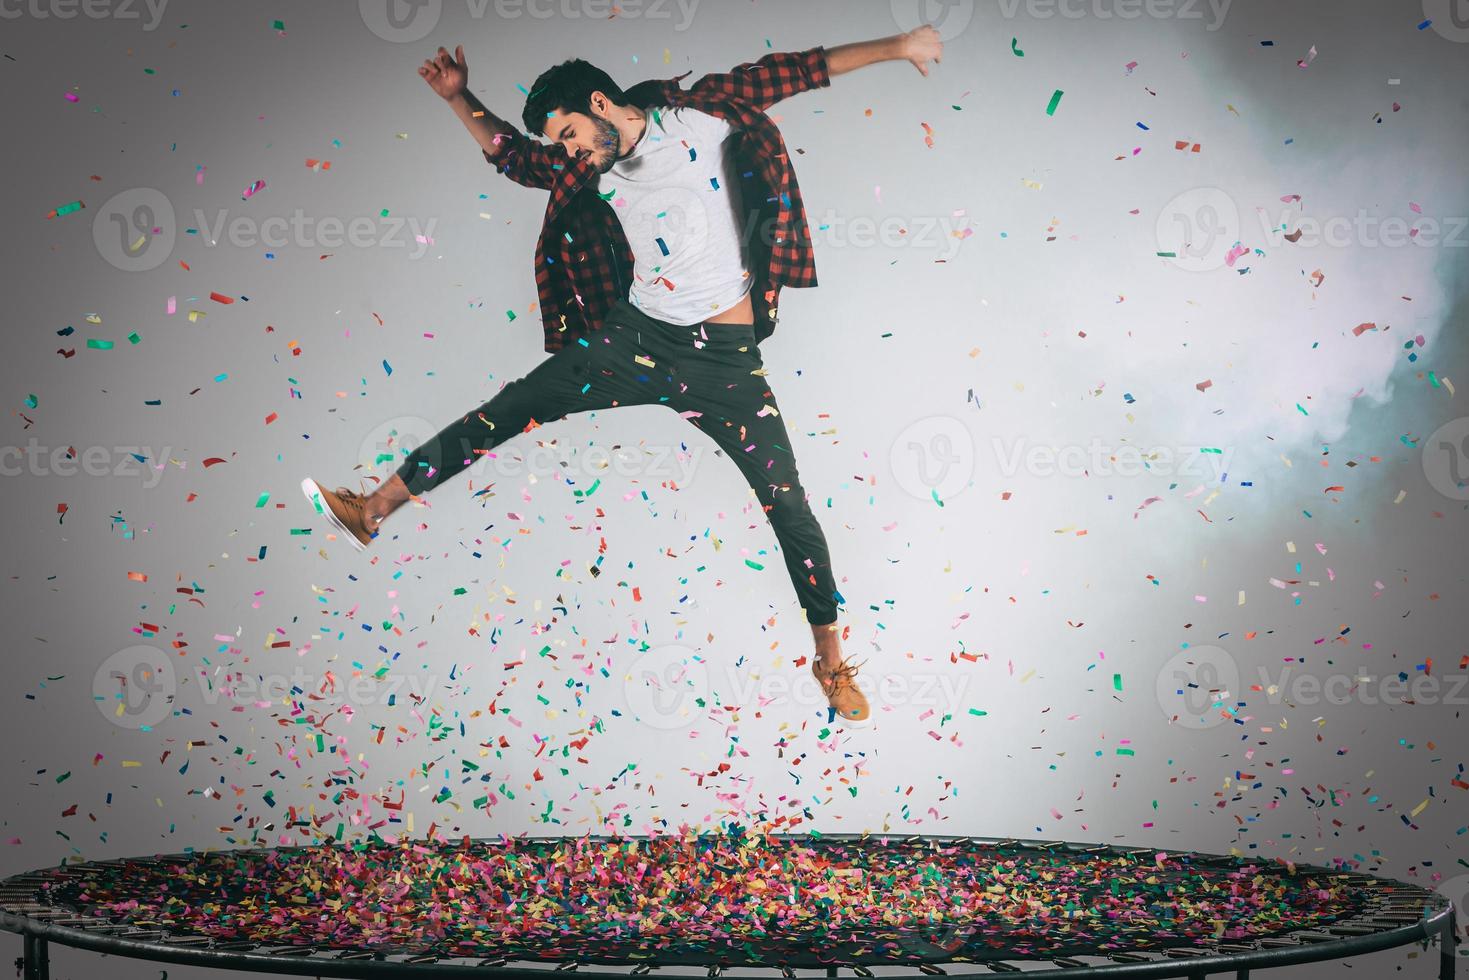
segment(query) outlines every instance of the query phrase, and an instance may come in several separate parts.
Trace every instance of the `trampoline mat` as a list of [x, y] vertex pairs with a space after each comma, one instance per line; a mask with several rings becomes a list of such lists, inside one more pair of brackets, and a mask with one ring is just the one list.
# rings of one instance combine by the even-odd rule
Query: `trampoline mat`
[[815, 966], [833, 962], [868, 964], [993, 960], [1017, 956], [1078, 956], [1252, 940], [1326, 925], [1359, 912], [1363, 899], [1345, 874], [1185, 853], [919, 838], [746, 835], [718, 835], [378, 843], [228, 851], [56, 868], [40, 886], [42, 901], [79, 914], [163, 930], [170, 935], [393, 954], [504, 957], [616, 964], [636, 963]]

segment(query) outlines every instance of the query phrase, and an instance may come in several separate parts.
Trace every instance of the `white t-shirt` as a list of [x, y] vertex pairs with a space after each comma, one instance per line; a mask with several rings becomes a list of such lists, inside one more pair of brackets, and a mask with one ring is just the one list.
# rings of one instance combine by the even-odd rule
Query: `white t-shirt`
[[651, 316], [678, 325], [698, 324], [737, 305], [753, 285], [742, 240], [746, 217], [742, 214], [739, 180], [728, 139], [739, 131], [725, 120], [689, 107], [671, 108], [665, 106], [646, 109], [644, 134], [631, 153], [596, 178], [596, 190], [617, 213], [635, 259], [634, 278], [627, 301]]

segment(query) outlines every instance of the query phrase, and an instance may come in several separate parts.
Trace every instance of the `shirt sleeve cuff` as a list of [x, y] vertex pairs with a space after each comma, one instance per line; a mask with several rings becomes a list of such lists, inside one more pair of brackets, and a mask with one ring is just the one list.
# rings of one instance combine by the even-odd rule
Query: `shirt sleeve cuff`
[[807, 71], [812, 81], [813, 87], [830, 87], [830, 81], [826, 51], [825, 46], [819, 45], [803, 52]]

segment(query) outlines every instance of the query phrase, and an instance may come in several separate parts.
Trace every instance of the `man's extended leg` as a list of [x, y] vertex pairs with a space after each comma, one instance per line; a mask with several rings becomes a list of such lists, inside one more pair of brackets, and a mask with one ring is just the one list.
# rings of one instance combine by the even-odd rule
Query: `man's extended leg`
[[814, 634], [817, 656], [813, 669], [826, 687], [845, 686], [833, 702], [848, 720], [864, 720], [869, 712], [865, 701], [850, 683], [851, 673], [844, 675], [836, 624], [838, 604], [843, 601], [836, 587], [826, 539], [802, 487], [788, 432], [774, 395], [763, 376], [763, 367], [751, 324], [710, 323], [705, 325], [706, 345], [679, 360], [677, 410], [699, 412], [688, 420], [711, 437], [732, 458], [759, 499], [780, 544], [787, 570]]
[[407, 456], [393, 475], [366, 497], [344, 490], [328, 491], [307, 479], [302, 487], [333, 524], [347, 531], [359, 549], [369, 543], [383, 519], [412, 497], [421, 495], [473, 465], [478, 459], [529, 428], [578, 412], [667, 400], [672, 383], [667, 374], [638, 367], [634, 342], [615, 326], [619, 308], [615, 305], [608, 315], [608, 328], [597, 332], [584, 344], [573, 340], [526, 375], [505, 385], [492, 399], [450, 424]]

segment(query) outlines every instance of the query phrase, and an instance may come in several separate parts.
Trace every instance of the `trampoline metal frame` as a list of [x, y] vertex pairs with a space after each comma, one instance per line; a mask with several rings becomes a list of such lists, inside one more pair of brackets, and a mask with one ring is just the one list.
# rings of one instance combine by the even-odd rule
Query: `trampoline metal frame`
[[[394, 960], [367, 950], [338, 950], [328, 959], [330, 949], [239, 941], [215, 941], [203, 936], [168, 937], [160, 931], [73, 915], [15, 894], [39, 881], [44, 869], [0, 880], [0, 931], [18, 933], [23, 939], [23, 957], [15, 962], [26, 980], [49, 980], [49, 944], [158, 962], [306, 976], [347, 978], [426, 977], [488, 977], [497, 980], [546, 980], [552, 974], [576, 972], [585, 963], [576, 959], [544, 960], [444, 956], [427, 953]], [[1358, 924], [1346, 923], [1243, 943], [1220, 942], [1211, 951], [1189, 946], [1143, 952], [1111, 951], [1086, 955], [1114, 961], [1091, 965], [1063, 956], [1014, 956], [1014, 962], [1054, 962], [1060, 969], [1024, 970], [1004, 960], [954, 960], [944, 965], [970, 968], [953, 973], [936, 964], [893, 964], [907, 972], [883, 975], [909, 980], [930, 976], [981, 976], [1021, 972], [1026, 980], [1163, 980], [1169, 978], [1196, 980], [1220, 973], [1247, 980], [1251, 969], [1274, 968], [1355, 956], [1421, 943], [1426, 948], [1436, 940], [1440, 947], [1439, 980], [1455, 980], [1459, 929], [1454, 904], [1447, 902], [1435, 911], [1405, 903], [1387, 907]], [[646, 976], [654, 980], [712, 980], [732, 969], [761, 971], [762, 975], [798, 980], [800, 974], [788, 967], [772, 965], [708, 966], [704, 972], [678, 972], [679, 967], [646, 963], [593, 966], [608, 976]], [[908, 836], [893, 840], [951, 846], [970, 843], [1098, 853], [1152, 854], [1156, 849], [966, 836]], [[825, 977], [837, 978], [843, 969], [865, 980], [876, 975], [859, 964], [831, 964], [824, 968]], [[1298, 871], [1337, 876], [1354, 873], [1307, 865], [1295, 865]], [[874, 835], [822, 835], [823, 840], [856, 842]], [[554, 842], [562, 838], [513, 838], [518, 843]], [[1372, 876], [1355, 875], [1368, 881], [1415, 888]], [[1196, 860], [1229, 860], [1216, 855], [1190, 854]], [[807, 976], [823, 976], [820, 968], [802, 970]], [[182, 855], [156, 855], [154, 859], [188, 859]], [[587, 835], [590, 840], [629, 839]]]

